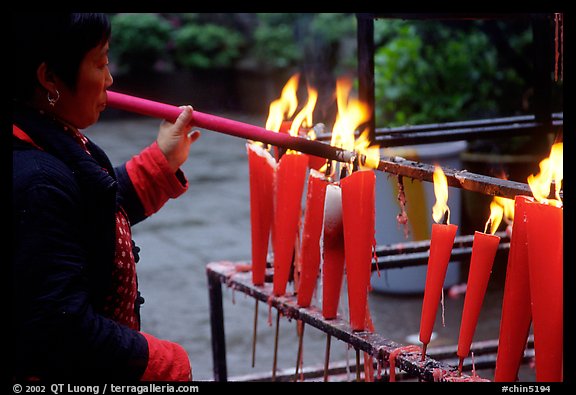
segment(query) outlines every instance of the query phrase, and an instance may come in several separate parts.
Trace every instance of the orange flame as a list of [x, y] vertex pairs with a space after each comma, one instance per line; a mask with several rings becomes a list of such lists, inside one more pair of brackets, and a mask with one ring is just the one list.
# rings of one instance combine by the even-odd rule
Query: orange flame
[[[554, 144], [551, 148], [550, 156], [541, 161], [539, 165], [540, 169], [540, 173], [536, 176], [530, 175], [527, 180], [533, 194], [536, 200], [541, 203], [551, 205], [558, 207], [562, 207], [563, 203], [560, 197], [560, 192], [563, 179], [563, 142]], [[548, 199], [552, 183], [554, 183], [555, 199]]]
[[[364, 130], [356, 140], [355, 133], [359, 126], [368, 121], [370, 117], [370, 112], [368, 106], [356, 99], [349, 97], [353, 85], [348, 78], [339, 78], [336, 85], [336, 94], [338, 113], [332, 131], [331, 145], [340, 148], [350, 151], [354, 150], [363, 157], [359, 164], [361, 169], [374, 169], [378, 167], [380, 156], [379, 146], [370, 146], [370, 141], [368, 137], [368, 131]], [[266, 129], [278, 132], [281, 128], [282, 122], [291, 118], [298, 106], [297, 91], [299, 79], [299, 74], [294, 74], [285, 85], [279, 98], [270, 104], [268, 117], [266, 123]], [[308, 99], [306, 104], [294, 118], [289, 131], [291, 136], [299, 136], [300, 128], [308, 128], [307, 138], [313, 140], [317, 139], [313, 127], [313, 114], [318, 96], [318, 91], [308, 85]], [[351, 173], [351, 164], [345, 164]], [[287, 153], [298, 153], [288, 149]]]
[[[493, 203], [497, 204], [501, 206], [503, 211], [502, 218], [509, 225], [511, 225], [514, 219], [514, 206], [515, 204], [514, 199], [505, 198], [500, 196], [494, 196], [491, 204]], [[506, 173], [502, 172], [499, 178], [506, 180], [508, 179]]]
[[490, 203], [490, 216], [485, 225], [484, 233], [487, 233], [488, 227], [490, 224], [490, 234], [495, 234], [502, 220], [504, 212], [504, 208], [494, 200]]
[[338, 79], [336, 86], [336, 95], [338, 112], [336, 120], [332, 130], [331, 145], [342, 149], [351, 150], [354, 148], [354, 132], [357, 126], [361, 121], [357, 119], [363, 117], [358, 113], [360, 109], [353, 103], [351, 104], [351, 108], [348, 108], [348, 96], [351, 89], [351, 82], [346, 79]]
[[447, 218], [447, 223], [450, 224], [449, 218], [451, 213], [447, 204], [448, 196], [448, 186], [447, 179], [442, 169], [439, 165], [435, 165], [434, 168], [433, 178], [434, 190], [436, 201], [432, 209], [432, 217], [436, 223], [441, 223], [442, 220], [446, 212], [448, 213]]
[[269, 107], [269, 114], [266, 123], [266, 129], [279, 132], [281, 126], [283, 121], [292, 117], [297, 108], [298, 102], [296, 94], [299, 80], [299, 74], [294, 74], [283, 87], [280, 98], [272, 102]]
[[306, 134], [306, 135], [309, 140], [315, 140], [317, 139], [316, 130], [315, 132], [314, 128], [309, 128]]
[[[359, 126], [366, 122], [370, 119], [370, 114], [368, 106], [357, 99], [349, 97], [352, 86], [351, 80], [345, 78], [341, 78], [337, 80], [336, 89], [336, 95], [338, 112], [336, 120], [332, 130], [331, 145], [340, 148], [347, 150], [355, 150], [359, 153], [365, 155], [366, 159], [364, 163], [361, 167], [372, 168], [377, 168], [379, 160], [379, 147], [375, 146], [369, 147], [368, 133], [365, 130], [356, 141], [355, 138], [355, 132]], [[350, 166], [350, 164], [345, 165]]]
[[498, 196], [495, 196], [492, 201], [502, 206], [503, 212], [503, 216], [504, 220], [508, 223], [511, 223], [514, 219], [514, 200], [512, 199], [502, 197]]
[[380, 149], [378, 145], [370, 146], [370, 141], [368, 136], [369, 134], [367, 129], [358, 137], [355, 142], [355, 150], [365, 156], [364, 163], [359, 165], [361, 169], [377, 169], [379, 164], [380, 158]]
[[302, 109], [296, 116], [293, 121], [289, 133], [293, 136], [299, 136], [299, 129], [302, 127], [307, 128], [311, 128], [313, 125], [313, 113], [318, 97], [318, 91], [308, 86], [308, 99], [306, 105]]

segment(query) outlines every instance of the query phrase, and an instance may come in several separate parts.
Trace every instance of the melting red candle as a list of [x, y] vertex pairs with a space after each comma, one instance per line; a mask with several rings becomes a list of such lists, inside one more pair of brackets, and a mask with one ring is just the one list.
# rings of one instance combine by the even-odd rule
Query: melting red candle
[[294, 252], [296, 239], [298, 234], [301, 209], [301, 202], [308, 163], [308, 157], [303, 155], [289, 153], [282, 156], [277, 166], [274, 213], [273, 231], [274, 267], [273, 292], [275, 296], [281, 296], [285, 294]]
[[[341, 187], [329, 185], [327, 189], [325, 212], [324, 239], [323, 294], [323, 315], [327, 318], [336, 317], [336, 310], [338, 305], [345, 261], [347, 266], [348, 288], [351, 324], [353, 330], [363, 330], [365, 326], [367, 289], [369, 285], [371, 252], [371, 247], [374, 241], [374, 175], [372, 171], [362, 171], [345, 178], [340, 183]], [[338, 113], [332, 129], [331, 145], [345, 149], [354, 149], [366, 156], [367, 167], [376, 168], [379, 151], [377, 146], [370, 147], [367, 130], [361, 134], [360, 145], [355, 139], [355, 130], [370, 119], [369, 107], [354, 98], [348, 98], [353, 84], [347, 79], [339, 79], [336, 84], [336, 94]], [[361, 273], [364, 266], [368, 266], [366, 273]], [[367, 262], [363, 252], [367, 250]]]
[[[560, 194], [563, 178], [563, 142], [553, 144], [549, 157], [540, 162], [540, 174], [527, 178], [534, 197], [517, 196], [515, 200], [515, 212], [505, 290], [495, 381], [512, 381], [516, 379], [519, 363], [527, 335], [527, 330], [530, 314], [533, 322], [536, 375], [537, 381], [562, 381], [563, 363], [563, 212]], [[554, 184], [555, 199], [548, 199]], [[528, 295], [530, 304], [525, 303]]]
[[[301, 128], [297, 130], [292, 130], [293, 121], [283, 121], [280, 126], [279, 133], [290, 134], [288, 135], [299, 136], [311, 140], [315, 140], [315, 139], [315, 135], [311, 129], [307, 132], [305, 128]], [[308, 166], [310, 169], [319, 170], [323, 167], [326, 162], [326, 158], [308, 154], [302, 154], [308, 157]], [[282, 150], [275, 146], [274, 149], [275, 154], [275, 158], [280, 158]], [[308, 138], [311, 133], [314, 137], [314, 138]]]
[[457, 353], [461, 361], [470, 354], [470, 349], [487, 286], [500, 239], [501, 238], [497, 236], [476, 231], [474, 236], [472, 250], [471, 260], [461, 323]]
[[458, 227], [453, 224], [433, 224], [431, 233], [430, 250], [426, 278], [421, 318], [420, 334], [419, 339], [426, 346], [430, 341], [441, 295], [455, 237]]
[[376, 176], [372, 170], [362, 170], [353, 173], [341, 181], [344, 235], [346, 271], [347, 276], [350, 325], [355, 332], [365, 330], [366, 324], [367, 298], [370, 281], [372, 254], [372, 250], [375, 243], [375, 184]]
[[322, 287], [322, 314], [325, 319], [333, 319], [337, 317], [337, 313], [343, 279], [345, 254], [344, 249], [344, 239], [342, 219], [342, 192], [340, 186], [333, 184], [329, 184], [326, 188], [324, 215], [323, 246]]
[[[441, 295], [455, 237], [458, 227], [452, 224], [448, 224], [434, 223], [432, 226], [429, 255], [422, 309], [419, 340], [423, 343], [422, 360], [424, 360], [427, 345], [430, 341], [436, 317], [437, 310]], [[445, 214], [449, 209], [447, 205], [448, 193], [448, 187], [446, 178], [441, 168], [436, 165], [433, 177], [434, 185], [434, 190], [436, 197], [436, 203], [433, 207], [433, 219], [437, 222], [441, 222]]]
[[499, 382], [512, 382], [516, 381], [529, 334], [531, 319], [531, 310], [528, 265], [528, 256], [525, 214], [525, 205], [531, 198], [524, 196], [515, 196], [514, 216], [517, 220], [513, 222], [507, 266], [500, 326], [498, 347], [494, 381]]
[[261, 146], [254, 144], [247, 144], [248, 159], [249, 165], [250, 200], [251, 236], [252, 258], [252, 279], [254, 285], [263, 285], [265, 278], [265, 273], [273, 215], [274, 189], [274, 176], [276, 163], [268, 151], [264, 150]]
[[297, 304], [302, 307], [307, 307], [310, 305], [313, 293], [317, 283], [321, 257], [320, 244], [324, 213], [324, 206], [326, 190], [328, 182], [321, 173], [311, 169], [309, 174], [304, 222], [302, 233], [301, 247], [300, 254], [302, 264], [299, 282]]
[[[526, 202], [525, 209], [526, 234], [528, 250], [529, 278], [534, 337], [534, 344], [537, 381], [562, 381], [563, 363], [563, 212], [560, 194], [563, 178], [563, 142], [552, 145], [549, 157], [540, 162], [540, 174], [529, 176], [527, 181], [535, 198]], [[555, 198], [548, 199], [553, 184]]]
[[[288, 121], [284, 120], [280, 125], [278, 132], [284, 134], [289, 134], [290, 129], [292, 124], [292, 121]], [[285, 149], [281, 149], [277, 146], [273, 147], [274, 154], [274, 158], [278, 161], [279, 159], [286, 150]]]
[[326, 162], [326, 158], [306, 154], [309, 158], [309, 167], [310, 169], [319, 170], [324, 166]]
[[[461, 321], [457, 354], [460, 358], [459, 369], [461, 373], [464, 358], [468, 356], [485, 294], [497, 249], [500, 241], [500, 237], [494, 235], [500, 225], [504, 212], [504, 208], [494, 199], [490, 205], [490, 216], [486, 224], [486, 228], [484, 232], [475, 232], [473, 241], [471, 259], [467, 284], [467, 288]], [[490, 224], [490, 234], [486, 233]]]
[[531, 201], [526, 204], [526, 217], [530, 291], [532, 306], [536, 376], [536, 381], [555, 382], [562, 381], [563, 359], [563, 214], [562, 208]]

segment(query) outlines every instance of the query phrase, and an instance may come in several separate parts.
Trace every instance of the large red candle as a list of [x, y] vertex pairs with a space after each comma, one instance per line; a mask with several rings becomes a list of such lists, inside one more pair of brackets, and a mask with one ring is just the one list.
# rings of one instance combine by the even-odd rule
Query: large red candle
[[[325, 158], [313, 155], [306, 154], [302, 154], [308, 156], [308, 166], [310, 169], [319, 170], [326, 162]], [[281, 124], [279, 129], [279, 133], [283, 133], [290, 136], [290, 130], [294, 121], [284, 120]], [[305, 129], [301, 128], [298, 131], [297, 135], [304, 139], [308, 139], [306, 138], [307, 133]], [[281, 150], [276, 146], [274, 147], [275, 157], [278, 159], [282, 152], [286, 150]]]
[[322, 252], [323, 256], [322, 277], [322, 314], [325, 319], [333, 319], [337, 317], [337, 313], [344, 273], [344, 262], [345, 258], [344, 247], [344, 240], [342, 220], [342, 194], [340, 186], [333, 184], [329, 184], [326, 189], [324, 213], [323, 240], [323, 245]]
[[251, 236], [252, 258], [252, 279], [254, 285], [263, 285], [265, 278], [265, 273], [272, 221], [273, 217], [274, 187], [274, 176], [276, 163], [270, 153], [258, 145], [254, 144], [246, 144], [247, 149], [249, 166], [250, 200]]
[[320, 246], [320, 241], [322, 230], [326, 189], [328, 182], [322, 174], [312, 169], [309, 174], [304, 222], [302, 233], [300, 254], [301, 260], [301, 268], [300, 279], [297, 302], [300, 307], [307, 307], [310, 305], [313, 293], [316, 286], [321, 257]]
[[425, 287], [422, 309], [419, 340], [424, 344], [423, 357], [425, 353], [425, 348], [430, 341], [434, 325], [448, 265], [450, 260], [453, 245], [458, 226], [451, 224], [446, 225], [434, 223], [432, 227], [429, 256], [427, 268]]
[[345, 255], [350, 322], [353, 331], [365, 331], [366, 323], [367, 298], [370, 281], [372, 253], [375, 242], [375, 184], [376, 176], [372, 170], [361, 170], [353, 173], [341, 181]]
[[326, 160], [325, 158], [306, 154], [309, 158], [309, 167], [310, 169], [319, 170], [326, 164]]
[[284, 154], [279, 162], [277, 168], [275, 187], [275, 197], [273, 229], [274, 268], [273, 287], [274, 296], [281, 296], [285, 294], [287, 284], [289, 276], [300, 219], [302, 196], [308, 163], [308, 157], [298, 154]]
[[515, 197], [514, 215], [516, 219], [512, 225], [512, 232], [507, 265], [501, 316], [497, 356], [494, 381], [499, 382], [516, 382], [519, 369], [526, 346], [530, 328], [531, 318], [530, 288], [529, 283], [527, 238], [525, 216], [525, 205], [531, 198], [519, 195]]
[[536, 380], [552, 382], [562, 381], [563, 359], [563, 209], [555, 206], [539, 203], [533, 200], [526, 203], [525, 219], [527, 228], [527, 237], [530, 291], [532, 308], [536, 370]]
[[488, 283], [494, 260], [500, 240], [498, 236], [477, 231], [474, 235], [471, 259], [460, 329], [457, 353], [461, 361], [469, 354], [470, 348]]
[[[447, 180], [441, 167], [436, 164], [433, 176], [434, 190], [436, 202], [432, 208], [432, 217], [436, 223], [432, 225], [429, 256], [426, 277], [421, 317], [420, 332], [419, 338], [423, 345], [422, 350], [422, 360], [424, 360], [427, 346], [430, 341], [438, 307], [442, 292], [447, 269], [451, 257], [451, 253], [458, 226], [449, 224], [449, 208], [447, 204], [448, 196], [448, 187]], [[446, 213], [448, 214], [447, 221], [447, 226], [441, 223]]]
[[[292, 124], [292, 121], [286, 120], [284, 120], [280, 125], [278, 132], [286, 135], [289, 135], [290, 128]], [[278, 161], [281, 156], [285, 153], [286, 149], [281, 149], [277, 146], [273, 146], [274, 156], [277, 161]]]

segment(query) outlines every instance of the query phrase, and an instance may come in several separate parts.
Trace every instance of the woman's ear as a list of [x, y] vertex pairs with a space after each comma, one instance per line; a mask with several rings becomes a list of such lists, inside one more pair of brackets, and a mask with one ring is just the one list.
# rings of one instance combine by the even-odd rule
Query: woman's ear
[[45, 62], [42, 62], [38, 67], [36, 72], [37, 78], [39, 82], [46, 90], [52, 94], [56, 94], [57, 90], [56, 83], [56, 77], [54, 73], [49, 69]]

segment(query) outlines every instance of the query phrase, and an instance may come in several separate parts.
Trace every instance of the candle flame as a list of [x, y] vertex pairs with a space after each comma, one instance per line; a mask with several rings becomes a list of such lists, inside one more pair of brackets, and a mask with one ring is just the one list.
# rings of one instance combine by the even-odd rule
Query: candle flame
[[293, 121], [291, 125], [290, 131], [290, 135], [295, 136], [299, 136], [299, 131], [301, 127], [306, 128], [311, 128], [313, 125], [313, 112], [317, 101], [318, 95], [318, 91], [308, 86], [308, 99], [306, 105], [302, 109], [296, 116]]
[[448, 225], [450, 222], [449, 220], [450, 212], [449, 208], [447, 204], [448, 196], [448, 186], [447, 179], [442, 169], [438, 164], [434, 166], [433, 180], [435, 197], [436, 197], [436, 202], [432, 208], [432, 217], [436, 223], [441, 223], [444, 216], [446, 212], [448, 213], [447, 217], [447, 221]]
[[[540, 173], [537, 175], [530, 175], [527, 180], [533, 194], [536, 200], [541, 203], [551, 205], [558, 207], [562, 207], [563, 203], [560, 197], [560, 192], [563, 179], [563, 143], [561, 142], [552, 145], [549, 157], [542, 160], [539, 165], [540, 169]], [[555, 199], [548, 199], [552, 183], [554, 183], [554, 191]]]
[[500, 204], [493, 200], [490, 205], [490, 216], [485, 225], [484, 233], [487, 233], [488, 227], [490, 224], [490, 234], [494, 235], [498, 228], [502, 220], [504, 213], [504, 208]]
[[310, 140], [316, 140], [317, 138], [316, 132], [315, 132], [314, 128], [309, 128], [306, 134], [306, 137]]
[[[290, 135], [295, 137], [299, 136], [299, 132], [301, 128], [308, 128], [311, 130], [313, 123], [313, 113], [316, 103], [318, 95], [318, 91], [308, 86], [308, 99], [306, 104], [295, 117], [291, 124], [289, 132]], [[289, 154], [300, 154], [299, 152], [290, 149], [286, 151]], [[315, 133], [314, 138], [315, 140]]]
[[360, 169], [377, 169], [379, 164], [380, 158], [380, 149], [378, 145], [370, 146], [369, 133], [366, 129], [358, 138], [355, 142], [355, 147], [356, 151], [364, 156], [364, 163], [360, 163]]
[[354, 98], [350, 98], [350, 93], [352, 86], [351, 80], [347, 78], [338, 78], [336, 85], [336, 96], [338, 112], [332, 131], [331, 144], [333, 146], [347, 150], [355, 150], [359, 153], [365, 155], [366, 159], [360, 167], [377, 168], [379, 160], [379, 147], [375, 146], [369, 147], [370, 143], [367, 130], [363, 131], [357, 140], [355, 140], [355, 132], [359, 126], [366, 122], [370, 119], [370, 114], [369, 107], [364, 103]]
[[338, 112], [335, 123], [332, 129], [331, 145], [342, 149], [351, 150], [354, 148], [354, 132], [358, 124], [362, 122], [362, 118], [361, 109], [358, 102], [351, 100], [348, 104], [348, 98], [352, 85], [350, 80], [346, 79], [338, 79], [336, 85], [336, 92], [337, 108]]
[[[337, 118], [332, 129], [331, 145], [340, 148], [351, 151], [355, 150], [359, 157], [359, 167], [363, 169], [374, 169], [378, 167], [380, 158], [380, 150], [378, 145], [371, 146], [367, 128], [355, 140], [355, 134], [359, 127], [370, 119], [369, 106], [354, 98], [350, 98], [350, 93], [352, 89], [352, 81], [347, 78], [339, 78], [336, 83]], [[269, 107], [269, 113], [266, 123], [266, 129], [278, 132], [281, 128], [283, 121], [290, 119], [296, 111], [298, 107], [297, 91], [300, 74], [294, 74], [285, 85], [279, 99], [273, 101]], [[313, 114], [318, 98], [318, 91], [308, 85], [308, 97], [306, 105], [299, 111], [292, 121], [289, 132], [291, 136], [299, 136], [303, 130], [307, 129], [306, 138], [316, 140], [316, 134], [313, 126]], [[298, 154], [298, 152], [289, 149], [286, 153]], [[351, 173], [352, 163], [346, 165]]]
[[502, 206], [503, 212], [503, 216], [504, 220], [508, 223], [511, 223], [514, 219], [514, 200], [512, 199], [502, 197], [498, 196], [493, 197], [493, 201], [501, 206]]
[[295, 113], [298, 104], [297, 95], [297, 91], [299, 79], [299, 74], [295, 73], [286, 83], [282, 90], [280, 98], [272, 102], [269, 107], [269, 114], [266, 123], [266, 129], [273, 131], [279, 132], [281, 126], [283, 121], [290, 118]]

